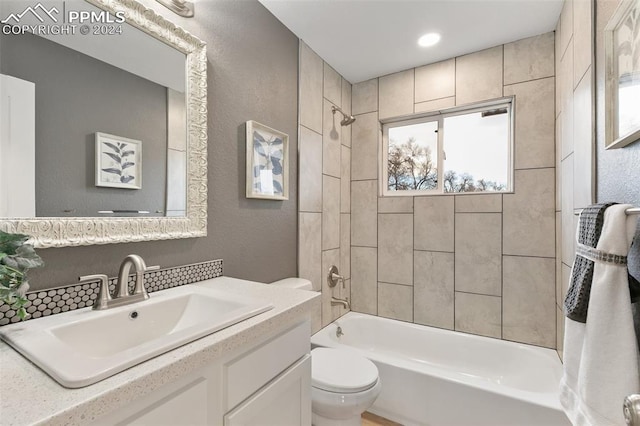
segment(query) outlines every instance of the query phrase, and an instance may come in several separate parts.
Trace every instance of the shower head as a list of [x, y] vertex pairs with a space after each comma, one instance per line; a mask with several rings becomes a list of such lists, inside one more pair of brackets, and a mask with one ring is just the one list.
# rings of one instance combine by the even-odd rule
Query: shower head
[[356, 119], [353, 115], [348, 115], [342, 110], [338, 107], [334, 106], [332, 106], [332, 112], [335, 116], [336, 111], [338, 111], [343, 115], [343, 119], [340, 121], [341, 126], [347, 126], [353, 123]]
[[353, 115], [348, 116], [348, 118], [345, 114], [345, 116], [341, 122], [340, 124], [343, 126], [347, 126], [353, 123], [356, 119]]

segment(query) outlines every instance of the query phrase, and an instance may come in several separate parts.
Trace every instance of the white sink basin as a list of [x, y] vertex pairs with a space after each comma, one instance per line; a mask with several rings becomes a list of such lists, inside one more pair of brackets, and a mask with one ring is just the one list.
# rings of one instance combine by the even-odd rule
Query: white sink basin
[[235, 296], [215, 290], [192, 285], [187, 285], [151, 294], [148, 300], [125, 306], [99, 311], [87, 308], [1, 327], [0, 337], [46, 372], [65, 387], [76, 388], [92, 384], [153, 357], [271, 309], [271, 305], [254, 300]]

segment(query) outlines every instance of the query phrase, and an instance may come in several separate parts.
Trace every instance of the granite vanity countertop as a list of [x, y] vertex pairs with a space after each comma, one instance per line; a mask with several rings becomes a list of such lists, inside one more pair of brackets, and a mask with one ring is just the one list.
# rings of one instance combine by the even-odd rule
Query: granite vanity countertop
[[0, 425], [58, 424], [62, 425], [87, 424], [110, 412], [124, 406], [133, 400], [148, 394], [171, 382], [216, 360], [252, 341], [258, 341], [278, 330], [309, 317], [320, 302], [320, 294], [311, 292], [273, 286], [226, 277], [221, 277], [189, 285], [198, 285], [256, 299], [273, 304], [273, 309], [158, 356], [92, 385], [77, 389], [64, 388], [33, 364], [5, 343], [0, 341]]

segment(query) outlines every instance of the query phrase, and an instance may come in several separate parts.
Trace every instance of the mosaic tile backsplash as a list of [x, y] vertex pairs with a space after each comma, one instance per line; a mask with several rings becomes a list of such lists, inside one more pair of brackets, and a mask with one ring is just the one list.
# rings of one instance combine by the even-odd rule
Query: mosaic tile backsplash
[[[99, 287], [99, 280], [72, 284], [51, 289], [30, 292], [26, 294], [28, 301], [26, 309], [30, 315], [28, 320], [92, 306], [97, 296]], [[145, 287], [149, 293], [223, 276], [223, 261], [220, 259], [209, 261], [145, 272]], [[5, 303], [0, 302], [0, 326], [21, 321], [15, 310]], [[109, 278], [109, 288], [113, 294], [117, 278]], [[129, 287], [132, 292], [135, 281], [135, 277], [132, 273], [129, 278]]]

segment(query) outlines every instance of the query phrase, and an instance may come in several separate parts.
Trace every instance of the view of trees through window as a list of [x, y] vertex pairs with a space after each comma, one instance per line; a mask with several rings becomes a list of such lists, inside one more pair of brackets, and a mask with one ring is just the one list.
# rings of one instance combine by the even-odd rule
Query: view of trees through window
[[388, 166], [388, 190], [428, 190], [435, 189], [438, 183], [437, 158], [438, 146], [437, 135], [438, 121], [397, 127], [389, 129]]
[[[425, 122], [387, 127], [387, 188], [388, 192], [403, 191], [438, 190], [443, 193], [482, 192], [498, 192], [508, 190], [508, 183], [510, 163], [510, 114], [506, 107], [446, 116], [428, 117]], [[438, 142], [438, 126], [440, 122], [442, 129], [441, 149]], [[443, 170], [438, 170], [438, 156], [442, 157]]]

